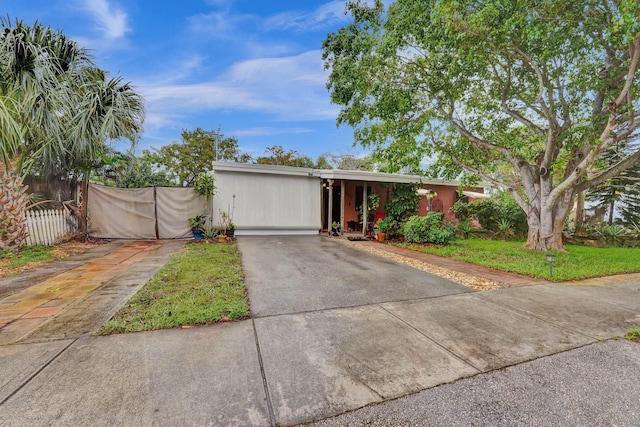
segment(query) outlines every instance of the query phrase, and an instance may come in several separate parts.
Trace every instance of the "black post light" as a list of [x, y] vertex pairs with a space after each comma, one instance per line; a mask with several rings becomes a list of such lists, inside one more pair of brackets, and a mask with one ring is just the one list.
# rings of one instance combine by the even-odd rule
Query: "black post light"
[[549, 269], [550, 277], [552, 277], [553, 271], [553, 263], [555, 260], [555, 255], [551, 253], [548, 253], [544, 256], [546, 256], [546, 259], [549, 265]]

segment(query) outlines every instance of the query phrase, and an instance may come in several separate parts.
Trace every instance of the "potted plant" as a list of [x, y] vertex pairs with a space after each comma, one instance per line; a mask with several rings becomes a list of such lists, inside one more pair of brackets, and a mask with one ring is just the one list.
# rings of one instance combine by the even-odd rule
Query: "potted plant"
[[229, 239], [234, 239], [236, 226], [233, 222], [229, 222], [229, 226], [226, 232], [227, 237], [229, 237]]
[[220, 233], [218, 236], [218, 242], [228, 242], [228, 237], [227, 233], [230, 227], [231, 222], [227, 212], [220, 210], [219, 213], [219, 227]]
[[392, 221], [394, 220], [390, 217], [385, 217], [387, 218], [379, 219], [376, 225], [377, 230], [378, 228], [378, 232], [377, 237], [378, 241], [384, 241], [386, 238], [388, 233], [392, 226]]
[[331, 226], [332, 230], [332, 234], [330, 235], [337, 236], [340, 234], [341, 230], [341, 225], [339, 222], [335, 221], [333, 221]]
[[191, 229], [193, 236], [195, 240], [203, 240], [204, 236], [205, 216], [203, 215], [198, 215], [188, 219], [188, 224]]

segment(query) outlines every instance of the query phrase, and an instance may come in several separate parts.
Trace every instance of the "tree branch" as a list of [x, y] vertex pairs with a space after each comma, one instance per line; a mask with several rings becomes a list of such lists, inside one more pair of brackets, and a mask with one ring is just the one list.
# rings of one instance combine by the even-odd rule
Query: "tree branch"
[[582, 182], [576, 186], [576, 191], [580, 192], [603, 183], [609, 179], [617, 176], [625, 170], [640, 161], [640, 149], [624, 159], [592, 178]]
[[630, 94], [630, 89], [633, 83], [640, 56], [640, 33], [629, 46], [630, 53], [631, 59], [631, 63], [629, 67], [629, 71], [627, 73], [625, 85], [619, 95], [615, 101], [615, 108], [619, 107], [627, 99]]

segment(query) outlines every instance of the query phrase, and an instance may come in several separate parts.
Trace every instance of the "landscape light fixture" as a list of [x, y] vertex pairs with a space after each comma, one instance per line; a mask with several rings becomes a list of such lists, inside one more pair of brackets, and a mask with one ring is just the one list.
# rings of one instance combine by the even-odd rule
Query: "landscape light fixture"
[[551, 253], [548, 253], [544, 256], [546, 256], [546, 259], [549, 265], [550, 278], [551, 276], [552, 278], [553, 268], [553, 263], [555, 260], [555, 255]]
[[428, 201], [428, 213], [432, 211], [432, 200], [439, 195], [435, 191], [428, 189], [421, 188], [416, 191], [419, 196], [426, 196], [426, 197]]

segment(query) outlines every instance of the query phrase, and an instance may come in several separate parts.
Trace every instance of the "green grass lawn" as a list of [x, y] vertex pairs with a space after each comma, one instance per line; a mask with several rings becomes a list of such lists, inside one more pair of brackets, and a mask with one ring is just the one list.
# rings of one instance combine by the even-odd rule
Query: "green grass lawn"
[[53, 255], [55, 248], [51, 246], [35, 245], [31, 246], [24, 246], [18, 253], [14, 253], [11, 251], [0, 251], [0, 267], [10, 269], [24, 266], [31, 263], [45, 261], [49, 261], [53, 259]]
[[244, 284], [239, 252], [235, 244], [203, 244], [187, 244], [167, 262], [146, 285], [142, 288], [97, 332], [101, 335], [115, 333], [172, 328], [180, 326], [241, 319], [249, 317], [249, 307]]
[[[448, 246], [426, 246], [398, 243], [394, 244], [398, 246], [455, 259], [504, 271], [517, 273], [538, 278], [549, 279], [549, 268], [544, 253], [523, 249], [524, 242], [510, 242], [478, 239], [456, 240]], [[564, 281], [626, 273], [640, 272], [640, 249], [624, 248], [601, 248], [567, 245], [566, 252], [554, 252], [556, 257], [553, 266], [553, 281]]]

